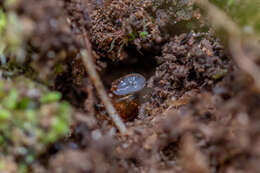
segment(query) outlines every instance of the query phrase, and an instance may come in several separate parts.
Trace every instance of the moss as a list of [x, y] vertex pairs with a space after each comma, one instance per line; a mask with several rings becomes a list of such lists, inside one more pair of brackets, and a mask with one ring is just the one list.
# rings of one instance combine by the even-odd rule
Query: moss
[[3, 30], [6, 26], [7, 21], [6, 20], [6, 16], [1, 8], [0, 9], [0, 33], [4, 31]]
[[148, 32], [147, 31], [143, 31], [139, 33], [139, 36], [142, 38], [146, 37], [148, 34]]
[[62, 71], [63, 73], [66, 69], [65, 65], [60, 63], [59, 63], [54, 67], [54, 71], [56, 75], [62, 74]]
[[[63, 63], [70, 57], [75, 57], [76, 47], [78, 48], [79, 44], [77, 44], [73, 36], [69, 36], [70, 30], [65, 17], [56, 17], [64, 15], [59, 5], [54, 5], [53, 1], [46, 2], [44, 1], [40, 3], [47, 4], [47, 6], [41, 5], [37, 2], [33, 0], [27, 3], [31, 5], [31, 7], [25, 6], [23, 1], [15, 0], [6, 0], [0, 3], [0, 69], [4, 68], [14, 73], [14, 69], [27, 76], [39, 80], [43, 83], [44, 82], [49, 86], [53, 85], [56, 76], [59, 75], [66, 70], [66, 66]], [[53, 8], [53, 12], [46, 13], [46, 15], [38, 11], [45, 11]], [[60, 25], [54, 27], [49, 21], [52, 21]]]
[[61, 99], [61, 94], [58, 92], [51, 92], [47, 93], [47, 94], [42, 96], [40, 100], [42, 104], [43, 103], [46, 103], [58, 101]]
[[128, 34], [128, 41], [130, 41], [130, 42], [135, 40], [136, 36], [136, 34], [132, 32]]
[[15, 109], [17, 104], [18, 93], [17, 93], [16, 89], [11, 89], [9, 95], [7, 96], [6, 97], [3, 101], [3, 104], [6, 108], [11, 109]]
[[[9, 56], [18, 60], [24, 60], [24, 52], [23, 47], [22, 45], [24, 36], [23, 31], [23, 25], [21, 21], [14, 11], [8, 9], [4, 11], [0, 6], [0, 51], [1, 63], [3, 66], [3, 58]], [[14, 3], [10, 1], [11, 2], [6, 1], [8, 2], [8, 6], [12, 6], [10, 5]]]
[[213, 75], [212, 77], [214, 80], [218, 80], [222, 78], [227, 74], [227, 70], [222, 70], [218, 72]]
[[18, 169], [18, 173], [27, 173], [28, 171], [28, 169], [26, 165], [24, 164], [20, 164]]
[[23, 77], [22, 77], [11, 80], [1, 80], [0, 83], [0, 145], [0, 151], [4, 157], [9, 157], [17, 161], [18, 172], [28, 172], [28, 168], [37, 162], [37, 157], [45, 151], [49, 145], [68, 134], [72, 111], [69, 104], [61, 100], [61, 93], [50, 91], [47, 88], [28, 79]]
[[4, 109], [0, 110], [0, 121], [3, 121], [9, 119], [11, 117], [11, 113], [7, 110]]

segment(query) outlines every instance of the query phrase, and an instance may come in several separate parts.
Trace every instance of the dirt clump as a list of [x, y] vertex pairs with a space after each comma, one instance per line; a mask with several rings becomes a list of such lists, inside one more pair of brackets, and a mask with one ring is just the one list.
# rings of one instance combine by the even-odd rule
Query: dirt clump
[[55, 76], [65, 70], [66, 70], [66, 64], [63, 62], [72, 57], [76, 56], [77, 49], [81, 47], [81, 43], [80, 40], [76, 40], [74, 35], [71, 33], [70, 28], [66, 20], [62, 1], [49, 1], [39, 2], [31, 0], [26, 3], [21, 2], [16, 6], [16, 10], [19, 16], [27, 21], [27, 25], [30, 25], [31, 30], [27, 36], [25, 42], [26, 40], [27, 47], [26, 47], [28, 54], [27, 56], [32, 57], [27, 60], [40, 77], [38, 78], [48, 80], [49, 78], [53, 80]]
[[110, 2], [105, 2], [101, 5], [96, 7], [90, 15], [91, 23], [91, 27], [90, 32], [92, 33], [90, 38], [94, 48], [101, 57], [106, 57], [113, 59], [117, 59], [121, 60], [127, 57], [127, 53], [125, 49], [130, 44], [135, 46], [137, 50], [141, 52], [144, 50], [150, 50], [154, 47], [155, 43], [161, 41], [159, 29], [152, 19], [145, 10], [146, 3], [142, 1], [112, 1]]
[[202, 33], [195, 34], [194, 32], [189, 34], [183, 34], [173, 37], [170, 42], [166, 43], [163, 47], [162, 52], [162, 56], [157, 56], [156, 59], [160, 65], [156, 69], [154, 77], [153, 75], [148, 82], [148, 87], [153, 88], [153, 91], [151, 95], [151, 102], [152, 106], [151, 110], [159, 106], [165, 109], [177, 99], [179, 98], [189, 91], [202, 90], [209, 90], [232, 69], [231, 60], [226, 57], [220, 44], [216, 41], [207, 33], [205, 37], [199, 38]]

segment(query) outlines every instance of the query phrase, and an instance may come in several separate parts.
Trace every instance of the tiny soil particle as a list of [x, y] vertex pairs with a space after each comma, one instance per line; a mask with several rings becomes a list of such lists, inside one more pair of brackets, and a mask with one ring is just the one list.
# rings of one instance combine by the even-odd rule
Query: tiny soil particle
[[113, 103], [116, 109], [119, 114], [125, 121], [129, 121], [134, 119], [138, 114], [138, 107], [140, 103], [138, 97], [138, 92], [142, 90], [145, 86], [146, 82], [145, 78], [141, 75], [136, 73], [132, 74], [130, 74], [122, 77], [118, 79], [112, 83], [111, 91], [113, 92]]

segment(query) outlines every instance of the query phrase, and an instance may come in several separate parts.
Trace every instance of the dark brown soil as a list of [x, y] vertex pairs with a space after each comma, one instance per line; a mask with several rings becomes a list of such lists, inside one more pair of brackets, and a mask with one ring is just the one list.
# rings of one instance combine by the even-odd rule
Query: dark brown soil
[[[28, 38], [28, 45], [37, 58], [31, 61], [36, 72], [42, 66], [40, 74], [53, 81], [49, 86], [63, 93], [63, 97], [73, 105], [75, 113], [70, 136], [53, 145], [42, 157], [44, 172], [57, 173], [103, 173], [107, 172], [152, 173], [166, 173], [170, 172], [183, 173], [234, 173], [259, 172], [260, 152], [260, 95], [251, 87], [252, 81], [236, 65], [220, 42], [210, 31], [204, 32], [198, 14], [191, 4], [183, 0], [173, 1], [179, 4], [174, 8], [169, 8], [170, 1], [158, 2], [154, 0], [85, 0], [64, 0], [60, 1], [48, 0], [42, 1], [28, 0], [17, 7], [19, 14], [32, 20], [35, 26], [32, 33]], [[128, 135], [121, 135], [112, 124], [84, 68], [79, 55], [79, 51], [82, 46], [82, 36], [85, 29], [89, 32], [97, 69], [109, 94], [112, 81], [126, 74], [133, 73], [139, 73], [145, 76], [147, 80], [147, 85], [140, 95], [139, 113], [135, 119], [126, 122]], [[65, 70], [59, 73], [53, 73], [53, 69], [58, 62], [62, 64]], [[192, 28], [186, 26], [190, 22]], [[196, 26], [197, 30], [190, 30]], [[49, 57], [54, 54], [55, 58]]]

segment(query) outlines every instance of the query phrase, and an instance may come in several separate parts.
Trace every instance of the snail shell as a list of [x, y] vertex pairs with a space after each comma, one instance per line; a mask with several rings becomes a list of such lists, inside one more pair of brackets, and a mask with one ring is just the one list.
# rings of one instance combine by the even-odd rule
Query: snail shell
[[133, 120], [138, 114], [138, 108], [140, 103], [137, 94], [140, 91], [145, 87], [146, 82], [145, 78], [142, 75], [135, 73], [121, 77], [112, 83], [111, 91], [112, 91], [114, 95], [113, 98], [113, 102], [116, 109], [119, 114], [123, 119], [125, 121]]
[[119, 96], [131, 94], [135, 93], [143, 89], [146, 83], [146, 81], [144, 77], [140, 74], [136, 73], [134, 73], [122, 77], [118, 79], [112, 83], [112, 87], [111, 89], [114, 94]]

